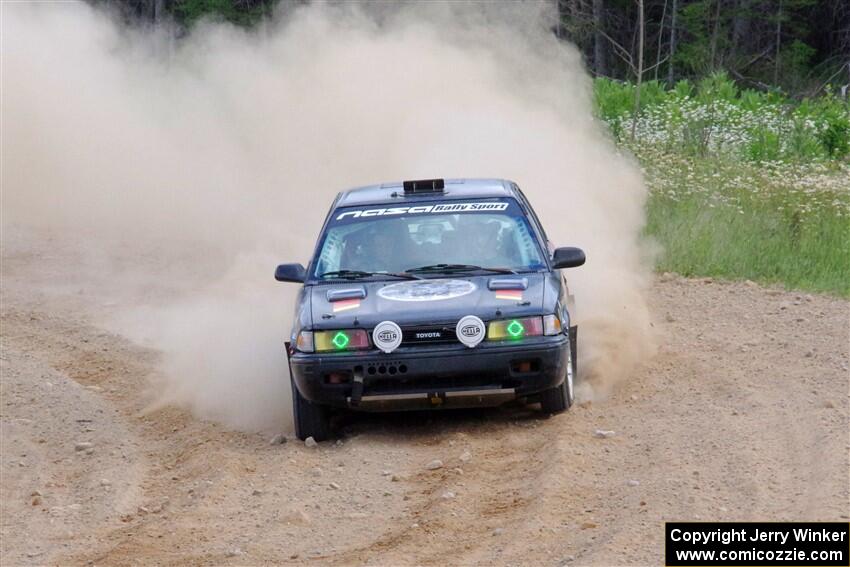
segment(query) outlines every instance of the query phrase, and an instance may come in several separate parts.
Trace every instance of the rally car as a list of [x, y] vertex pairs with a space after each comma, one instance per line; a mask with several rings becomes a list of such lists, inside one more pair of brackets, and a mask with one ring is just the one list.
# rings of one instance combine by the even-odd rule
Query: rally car
[[330, 417], [334, 408], [367, 411], [493, 406], [517, 399], [540, 403], [543, 412], [556, 413], [571, 407], [576, 366], [577, 327], [570, 318], [574, 303], [561, 270], [585, 263], [585, 252], [575, 247], [554, 248], [526, 197], [514, 182], [495, 179], [430, 179], [369, 186], [340, 192], [331, 206], [309, 265], [281, 264], [274, 275], [278, 281], [303, 283], [297, 296], [294, 325], [286, 349], [290, 371], [296, 436], [321, 441], [331, 436]]

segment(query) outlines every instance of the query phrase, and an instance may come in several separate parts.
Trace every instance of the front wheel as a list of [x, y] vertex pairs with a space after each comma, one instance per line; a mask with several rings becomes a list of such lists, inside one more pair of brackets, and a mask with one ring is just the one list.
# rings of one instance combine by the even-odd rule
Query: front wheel
[[330, 409], [326, 406], [313, 403], [303, 397], [298, 390], [293, 380], [291, 380], [293, 407], [293, 414], [296, 437], [301, 440], [305, 440], [309, 437], [313, 437], [314, 441], [323, 441], [331, 437], [330, 418]]
[[541, 408], [543, 412], [551, 414], [562, 412], [570, 408], [574, 400], [574, 373], [575, 367], [573, 363], [573, 349], [571, 344], [568, 350], [568, 355], [566, 375], [564, 380], [559, 386], [543, 391], [540, 395]]

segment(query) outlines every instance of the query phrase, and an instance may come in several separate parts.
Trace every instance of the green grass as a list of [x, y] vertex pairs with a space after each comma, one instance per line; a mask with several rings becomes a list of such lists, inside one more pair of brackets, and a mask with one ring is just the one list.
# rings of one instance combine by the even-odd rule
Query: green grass
[[640, 161], [649, 190], [645, 235], [660, 245], [656, 269], [685, 275], [740, 279], [850, 297], [850, 105], [831, 93], [817, 98], [794, 102], [778, 91], [766, 93], [740, 89], [724, 75], [714, 75], [696, 85], [683, 81], [670, 90], [651, 81], [642, 92], [642, 104], [635, 126], [635, 139], [631, 138], [634, 85], [603, 79], [595, 81], [596, 112], [609, 126], [617, 142]]
[[657, 269], [689, 276], [709, 276], [730, 279], [748, 279], [762, 283], [783, 285], [789, 288], [830, 293], [850, 298], [850, 165], [829, 162], [808, 164], [756, 164], [714, 157], [700, 158], [645, 150], [641, 158], [650, 192], [647, 207], [646, 235], [661, 245]]
[[[722, 73], [704, 78], [696, 84], [683, 80], [670, 89], [653, 80], [642, 85], [640, 112], [636, 120], [632, 115], [636, 87], [632, 84], [601, 78], [593, 82], [597, 115], [608, 123], [616, 139], [621, 142], [661, 145], [692, 156], [725, 155], [752, 162], [771, 161], [797, 162], [842, 159], [850, 154], [850, 106], [829, 88], [823, 96], [797, 101], [790, 99], [778, 91], [766, 92], [740, 89]], [[635, 125], [635, 140], [631, 139], [633, 121]]]
[[182, 24], [190, 27], [203, 18], [214, 21], [227, 21], [239, 26], [248, 27], [254, 26], [264, 18], [270, 16], [278, 0], [263, 0], [252, 2], [235, 2], [231, 0], [178, 0], [171, 5], [169, 9]]
[[728, 279], [746, 279], [771, 284], [778, 283], [790, 288], [831, 293], [850, 298], [850, 225], [847, 218], [827, 213], [808, 219], [789, 211], [778, 210], [769, 203], [749, 201], [737, 206], [725, 204], [710, 206], [711, 202], [698, 195], [675, 200], [661, 195], [652, 195], [648, 203], [646, 233], [664, 247], [657, 264], [657, 270], [674, 272], [687, 276], [710, 276]]

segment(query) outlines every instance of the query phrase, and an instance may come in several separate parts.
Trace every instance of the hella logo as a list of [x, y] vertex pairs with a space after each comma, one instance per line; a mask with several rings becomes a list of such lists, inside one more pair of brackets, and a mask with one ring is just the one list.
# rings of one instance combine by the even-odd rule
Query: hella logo
[[417, 332], [415, 336], [417, 339], [434, 338], [441, 338], [442, 336], [441, 332], [437, 331], [431, 332]]
[[475, 337], [480, 331], [479, 327], [475, 324], [472, 324], [461, 327], [461, 334], [467, 337]]
[[396, 332], [391, 330], [384, 330], [386, 331], [381, 331], [378, 335], [379, 340], [383, 342], [391, 342], [396, 340], [398, 336]]

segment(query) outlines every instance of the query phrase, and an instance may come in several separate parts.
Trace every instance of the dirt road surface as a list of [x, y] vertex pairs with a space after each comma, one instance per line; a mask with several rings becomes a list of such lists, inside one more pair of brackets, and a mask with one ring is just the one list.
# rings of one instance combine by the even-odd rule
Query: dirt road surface
[[[660, 352], [607, 399], [579, 405], [566, 414], [546, 418], [524, 407], [454, 413], [355, 417], [344, 423], [342, 440], [311, 448], [293, 439], [271, 446], [268, 436], [232, 432], [173, 408], [145, 412], [149, 378], [156, 370], [157, 354], [95, 325], [80, 297], [38, 292], [50, 279], [35, 282], [25, 256], [5, 258], [2, 315], [2, 522], [2, 565], [158, 565], [363, 564], [566, 565], [661, 564], [664, 520], [832, 520], [848, 518], [848, 416], [850, 303], [830, 297], [778, 291], [745, 284], [658, 278], [650, 292]], [[613, 430], [613, 437], [598, 437], [595, 430]]]

